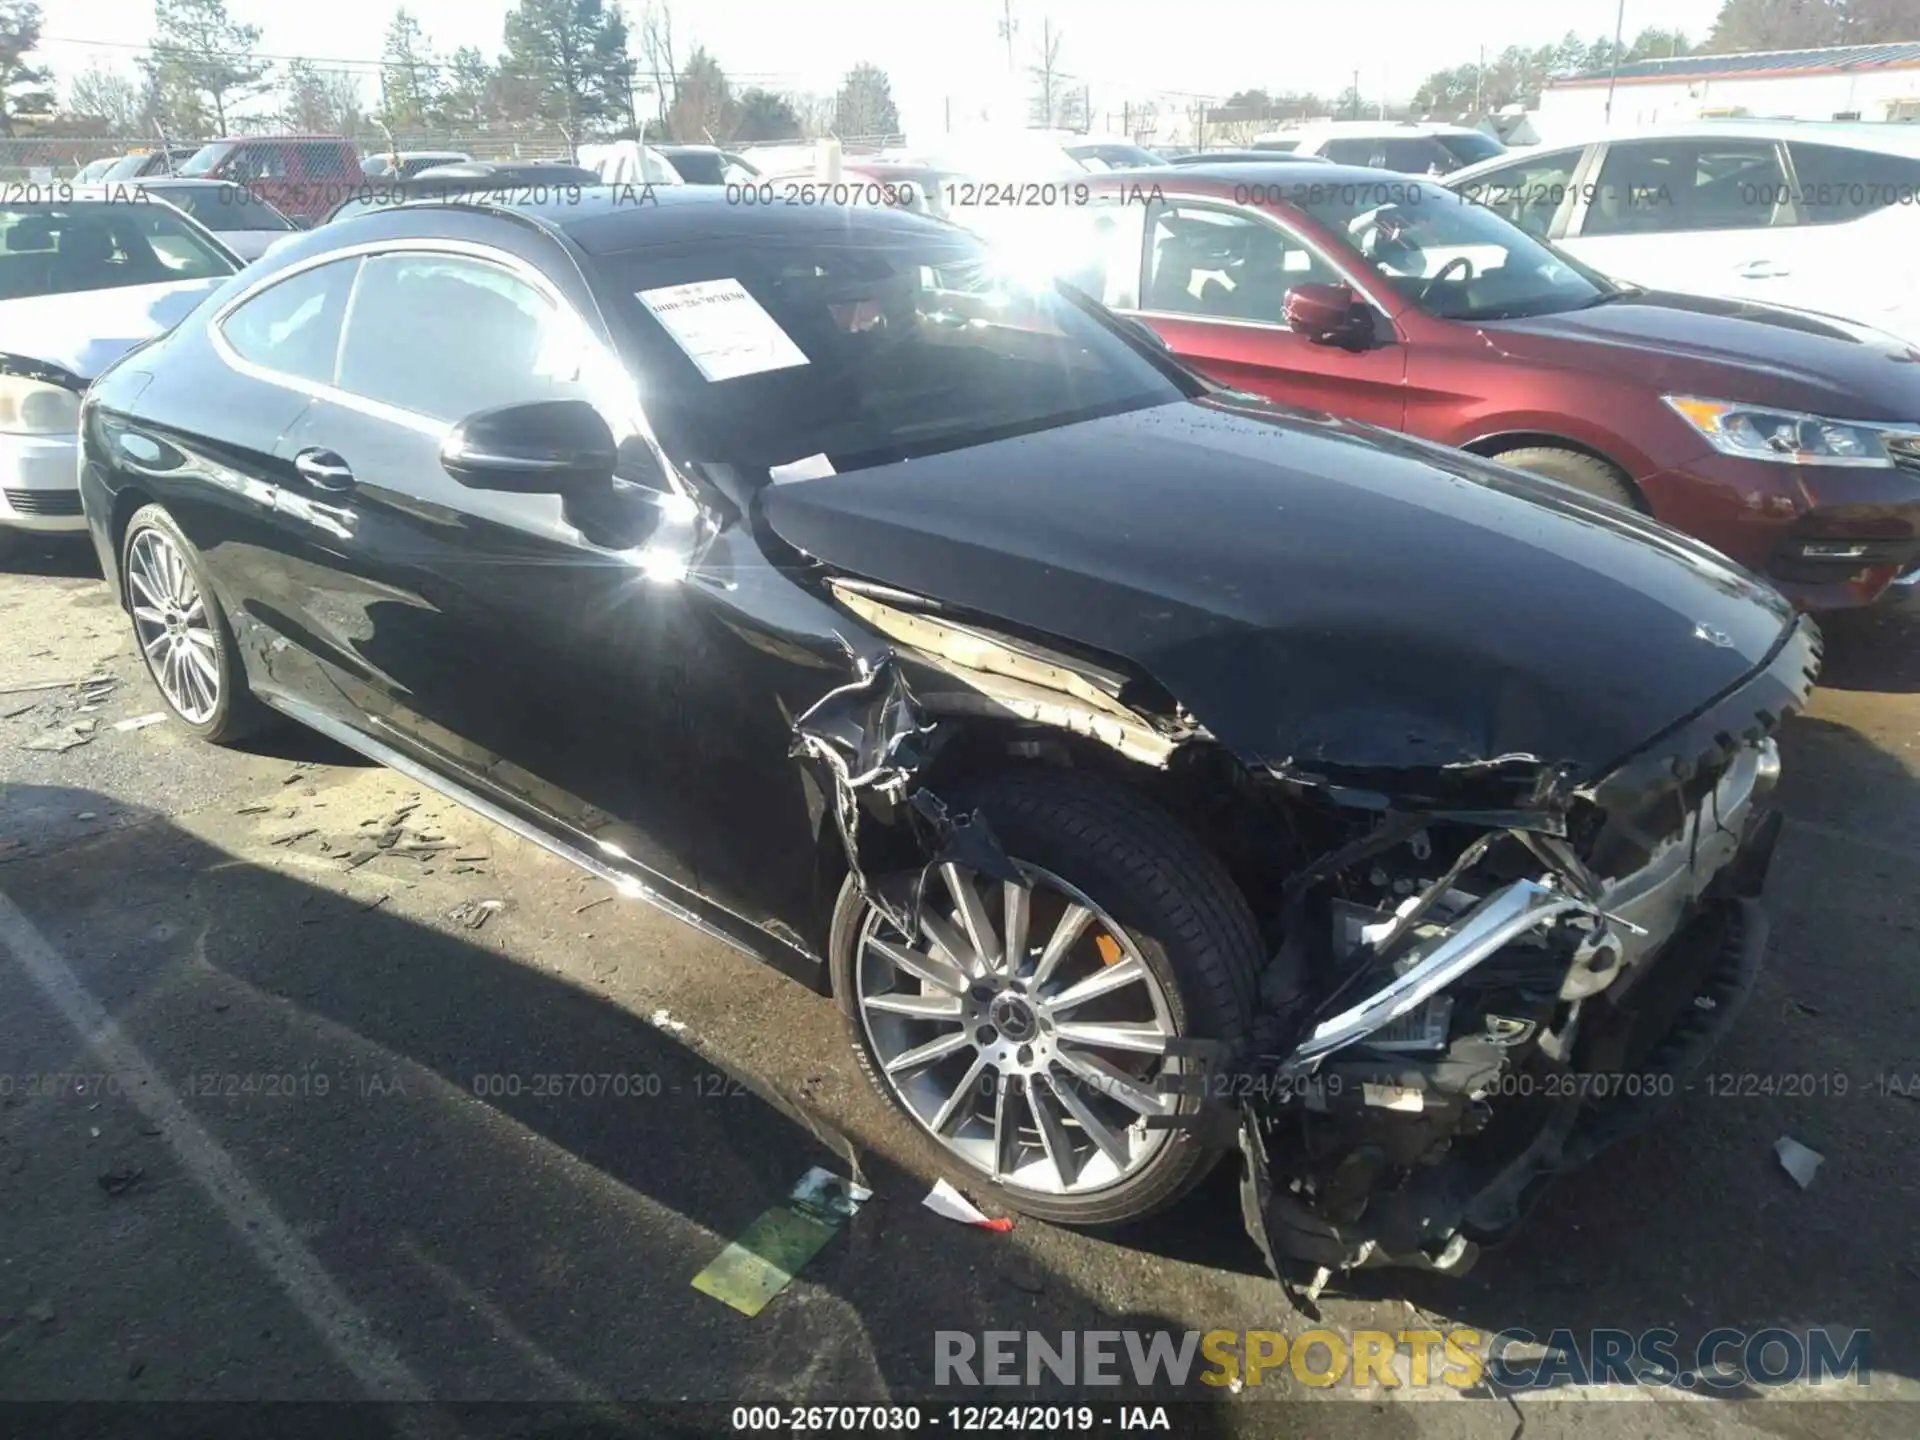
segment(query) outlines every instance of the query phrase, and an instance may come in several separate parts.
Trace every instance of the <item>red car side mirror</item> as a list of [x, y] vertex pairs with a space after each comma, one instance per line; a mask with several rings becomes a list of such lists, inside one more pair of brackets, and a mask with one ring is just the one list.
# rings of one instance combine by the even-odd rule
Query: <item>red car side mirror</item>
[[1361, 346], [1371, 337], [1371, 321], [1366, 309], [1349, 285], [1309, 282], [1296, 285], [1287, 293], [1283, 313], [1290, 328], [1317, 343]]

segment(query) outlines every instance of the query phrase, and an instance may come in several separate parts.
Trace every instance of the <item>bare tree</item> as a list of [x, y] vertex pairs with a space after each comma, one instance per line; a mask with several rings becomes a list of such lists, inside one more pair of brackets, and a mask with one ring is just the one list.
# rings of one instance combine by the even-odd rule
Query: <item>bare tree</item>
[[640, 47], [656, 99], [659, 126], [662, 134], [666, 132], [669, 112], [677, 95], [679, 70], [674, 51], [673, 22], [671, 7], [667, 0], [650, 0], [643, 9], [640, 24]]
[[73, 78], [69, 88], [66, 108], [75, 115], [99, 120], [105, 133], [116, 135], [133, 135], [144, 131], [148, 108], [145, 91], [139, 82], [96, 61]]
[[1051, 19], [1043, 18], [1042, 37], [1035, 51], [1035, 61], [1027, 69], [1034, 86], [1030, 106], [1030, 119], [1038, 126], [1053, 127], [1058, 123], [1061, 105], [1066, 94], [1069, 77], [1062, 73], [1060, 63], [1064, 34], [1052, 28]]

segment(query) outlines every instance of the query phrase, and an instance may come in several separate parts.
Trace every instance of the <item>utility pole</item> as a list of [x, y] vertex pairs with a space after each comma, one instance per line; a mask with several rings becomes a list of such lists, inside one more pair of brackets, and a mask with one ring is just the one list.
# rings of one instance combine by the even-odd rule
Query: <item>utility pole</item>
[[1000, 35], [1005, 41], [1009, 73], [1014, 73], [1016, 69], [1014, 46], [1014, 40], [1018, 22], [1014, 19], [1011, 6], [1011, 0], [1003, 0], [1003, 17], [998, 26]]
[[1352, 118], [1356, 120], [1361, 119], [1360, 69], [1356, 68], [1353, 73], [1353, 87]]
[[1604, 116], [1604, 124], [1610, 126], [1615, 90], [1620, 63], [1623, 34], [1625, 0], [1619, 0], [1616, 21], [1616, 31], [1613, 48]]

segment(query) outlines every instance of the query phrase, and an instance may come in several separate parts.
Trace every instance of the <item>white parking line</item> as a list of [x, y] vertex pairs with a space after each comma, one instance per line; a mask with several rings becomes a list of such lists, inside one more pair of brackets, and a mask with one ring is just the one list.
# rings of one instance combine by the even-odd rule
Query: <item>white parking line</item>
[[183, 1165], [262, 1264], [271, 1273], [335, 1357], [354, 1375], [370, 1399], [421, 1402], [430, 1398], [428, 1388], [378, 1334], [370, 1318], [353, 1303], [257, 1187], [196, 1119], [175, 1091], [7, 895], [0, 892], [0, 941], [119, 1084], [124, 1095], [156, 1125]]

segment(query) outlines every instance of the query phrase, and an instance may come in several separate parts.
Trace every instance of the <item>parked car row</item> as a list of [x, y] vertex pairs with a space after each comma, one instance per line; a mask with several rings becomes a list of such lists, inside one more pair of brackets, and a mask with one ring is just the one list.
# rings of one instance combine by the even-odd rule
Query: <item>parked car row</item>
[[[1466, 452], [1210, 379], [1173, 356], [1219, 318], [1341, 350], [1388, 394], [1445, 323], [1571, 369], [1555, 324], [1644, 306], [1468, 204], [1420, 206], [1455, 228], [1420, 230], [1374, 212], [1239, 205], [1238, 172], [1166, 169], [1164, 203], [1087, 210], [1109, 239], [1100, 276], [1061, 286], [957, 226], [888, 206], [738, 206], [714, 185], [670, 186], [651, 204], [497, 191], [342, 214], [226, 278], [182, 323], [106, 368], [78, 402], [82, 508], [109, 585], [172, 714], [210, 742], [291, 718], [408, 775], [835, 997], [859, 1059], [945, 1172], [1005, 1205], [1069, 1224], [1147, 1216], [1237, 1153], [1251, 1229], [1280, 1262], [1332, 1268], [1395, 1262], [1455, 1273], [1516, 1221], [1522, 1197], [1643, 1123], [1726, 1029], [1752, 985], [1766, 928], [1755, 903], [1776, 838], [1774, 727], [1807, 698], [1818, 634], [1775, 590], [1713, 550], [1629, 508]], [[1416, 242], [1482, 258], [1431, 283], [1409, 255]], [[1551, 1077], [1599, 1071], [1667, 1084], [1550, 1088]], [[1234, 318], [1257, 295], [1276, 319]]]
[[1920, 562], [1920, 353], [1893, 336], [1836, 317], [1620, 284], [1434, 181], [1346, 167], [1272, 163], [1181, 167], [1092, 180], [1093, 203], [1067, 211], [1022, 213], [1026, 233], [1001, 236], [1118, 313], [1139, 318], [1182, 360], [1222, 382], [1280, 403], [1308, 406], [1500, 460], [1660, 519], [1709, 542], [1812, 610], [1868, 605]]

